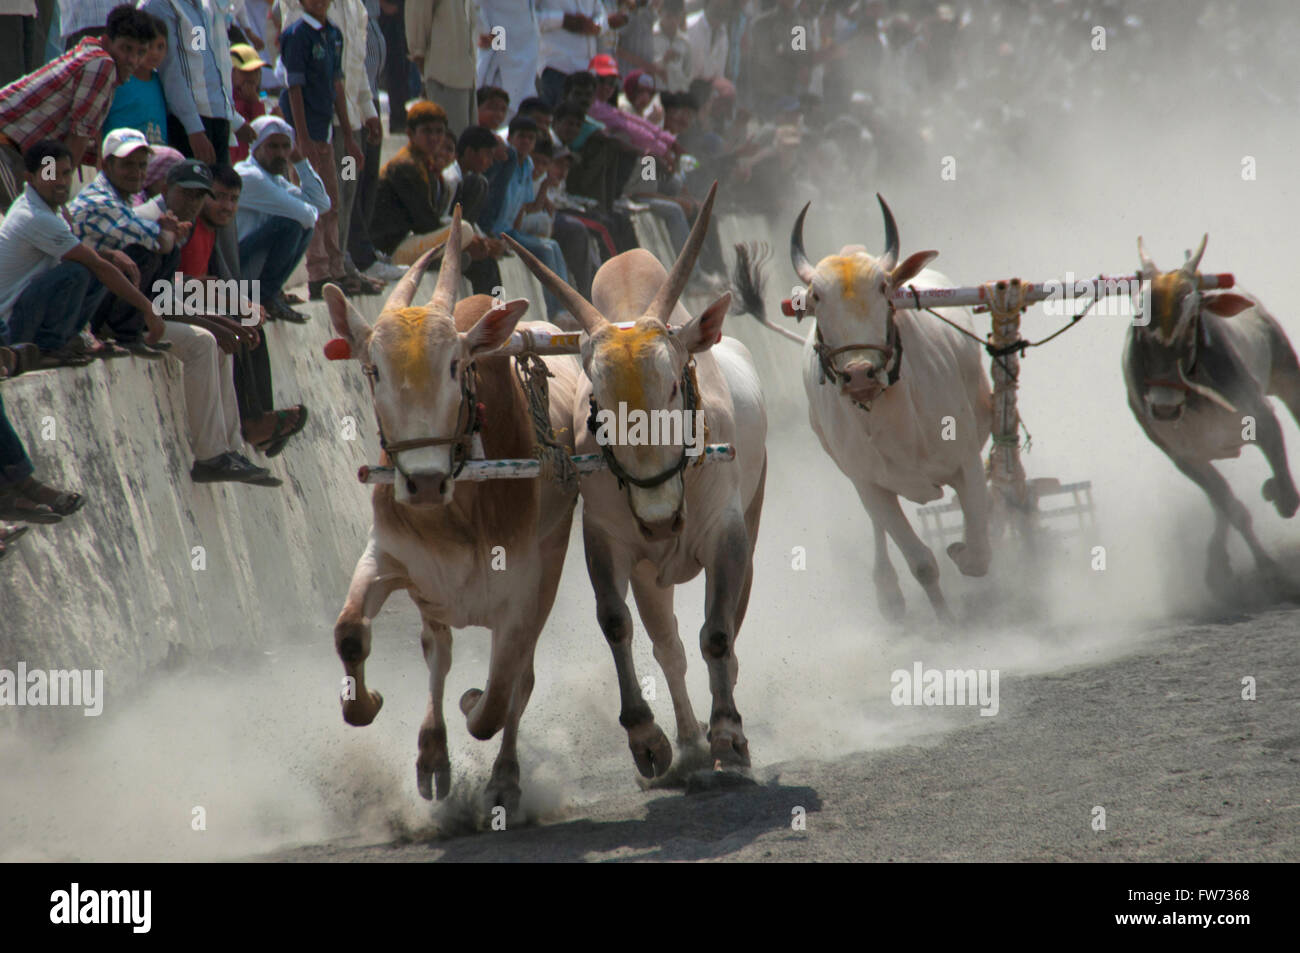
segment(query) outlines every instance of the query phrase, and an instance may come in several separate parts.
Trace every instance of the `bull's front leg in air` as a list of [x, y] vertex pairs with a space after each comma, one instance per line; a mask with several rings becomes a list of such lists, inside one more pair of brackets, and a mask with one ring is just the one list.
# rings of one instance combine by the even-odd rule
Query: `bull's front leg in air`
[[991, 549], [989, 541], [989, 494], [982, 462], [977, 454], [964, 465], [952, 483], [958, 497], [963, 514], [964, 530], [964, 541], [951, 543], [947, 549], [949, 556], [964, 575], [978, 577], [986, 575], [991, 561]]
[[716, 538], [714, 552], [706, 558], [706, 593], [705, 622], [700, 632], [700, 647], [708, 668], [712, 705], [708, 735], [711, 757], [725, 767], [749, 768], [750, 764], [749, 746], [742, 727], [742, 719], [735, 705], [734, 690], [738, 674], [738, 661], [735, 653], [738, 607], [750, 570], [750, 545], [743, 516], [738, 512], [728, 514]]
[[371, 621], [393, 591], [406, 585], [404, 576], [379, 552], [372, 536], [354, 571], [346, 601], [336, 623], [334, 633], [336, 650], [343, 663], [346, 681], [340, 698], [345, 722], [355, 726], [366, 726], [373, 721], [383, 704], [382, 695], [365, 687], [364, 664], [370, 652], [371, 636]]
[[607, 539], [584, 523], [584, 539], [587, 567], [596, 600], [598, 623], [614, 657], [620, 696], [619, 722], [627, 731], [629, 747], [639, 772], [646, 778], [661, 776], [672, 766], [673, 746], [655, 721], [653, 712], [642, 696], [633, 661], [631, 643], [633, 632], [631, 615], [626, 604], [629, 575], [627, 567], [616, 563]]

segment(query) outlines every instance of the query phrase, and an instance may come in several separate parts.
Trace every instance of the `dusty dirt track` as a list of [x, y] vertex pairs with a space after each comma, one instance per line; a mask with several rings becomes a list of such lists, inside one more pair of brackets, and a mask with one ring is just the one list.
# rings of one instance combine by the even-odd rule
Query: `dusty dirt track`
[[[1156, 631], [1130, 655], [1097, 667], [1008, 680], [1002, 683], [1002, 712], [928, 744], [851, 755], [828, 762], [795, 759], [758, 770], [759, 786], [722, 793], [635, 792], [629, 760], [625, 792], [527, 828], [453, 838], [366, 845], [336, 843], [276, 852], [262, 860], [339, 862], [676, 860], [777, 861], [1300, 861], [1300, 700], [1288, 683], [1300, 660], [1300, 610], [1273, 610], [1236, 618], [1196, 621]], [[1248, 673], [1257, 677], [1258, 701], [1242, 701], [1240, 679]], [[1097, 804], [1106, 809], [1107, 831], [1092, 831], [1090, 813]], [[792, 807], [807, 810], [806, 832], [791, 830]]]

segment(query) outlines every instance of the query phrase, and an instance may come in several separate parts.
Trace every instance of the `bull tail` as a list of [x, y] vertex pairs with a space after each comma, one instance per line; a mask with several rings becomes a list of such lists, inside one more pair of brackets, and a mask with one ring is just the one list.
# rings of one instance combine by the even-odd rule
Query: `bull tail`
[[747, 242], [735, 244], [736, 260], [731, 279], [733, 298], [732, 312], [749, 314], [765, 327], [795, 342], [803, 344], [804, 338], [770, 322], [765, 315], [764, 294], [765, 277], [762, 270], [771, 254], [770, 247], [764, 242]]

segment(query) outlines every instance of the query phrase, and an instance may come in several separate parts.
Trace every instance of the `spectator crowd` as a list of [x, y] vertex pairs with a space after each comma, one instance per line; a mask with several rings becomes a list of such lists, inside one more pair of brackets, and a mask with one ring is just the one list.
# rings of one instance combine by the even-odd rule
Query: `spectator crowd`
[[[1213, 14], [1205, 0], [1065, 5], [1051, 0], [144, 0], [0, 0], [0, 377], [106, 359], [178, 360], [182, 366], [194, 482], [281, 483], [248, 455], [277, 456], [308, 421], [306, 406], [276, 407], [264, 322], [306, 323], [292, 277], [305, 267], [305, 299], [318, 299], [331, 281], [351, 295], [377, 294], [427, 249], [444, 240], [456, 204], [468, 226], [465, 275], [475, 292], [494, 292], [508, 234], [585, 295], [601, 262], [638, 244], [632, 216], [653, 214], [679, 249], [713, 180], [721, 210], [784, 217], [796, 171], [803, 188], [866, 192], [874, 177], [916, 162], [941, 115], [964, 115], [963, 136], [995, 138], [1022, 121], [1024, 109], [1069, 110], [1082, 94], [1086, 46], [1062, 38], [1090, 23], [1133, 28], [1137, 6], [1167, 38]], [[5, 415], [0, 387], [0, 551], [24, 529], [2, 521], [56, 522], [81, 507], [81, 496], [39, 483], [18, 433]], [[707, 238], [694, 280], [701, 290], [720, 284], [726, 271], [715, 229]], [[1287, 36], [1239, 36], [1225, 17], [1225, 46], [1247, 58], [1254, 43], [1288, 43]], [[996, 77], [1019, 110], [990, 106], [976, 76]], [[406, 139], [391, 156], [383, 156], [385, 110], [389, 135]], [[1075, 65], [1063, 70], [1025, 68], [1053, 56]], [[547, 315], [562, 324], [572, 320], [547, 293]]]

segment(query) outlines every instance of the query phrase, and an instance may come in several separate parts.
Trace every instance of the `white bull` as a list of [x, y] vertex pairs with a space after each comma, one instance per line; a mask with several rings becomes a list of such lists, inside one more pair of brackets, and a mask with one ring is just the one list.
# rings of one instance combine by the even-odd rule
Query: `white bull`
[[[583, 529], [587, 565], [596, 598], [598, 621], [614, 656], [621, 699], [620, 717], [637, 767], [645, 777], [663, 776], [674, 758], [672, 748], [643, 697], [631, 657], [632, 620], [625, 601], [629, 583], [673, 700], [679, 746], [688, 751], [699, 747], [702, 735], [685, 689], [686, 660], [673, 611], [674, 586], [706, 573], [705, 620], [699, 634], [713, 701], [707, 736], [712, 761], [743, 768], [749, 765], [748, 746], [733, 696], [738, 669], [734, 646], [747, 607], [766, 471], [766, 414], [756, 370], [745, 346], [720, 334], [731, 299], [727, 293], [693, 320], [678, 301], [705, 236], [716, 188], [715, 183], [670, 274], [651, 254], [639, 248], [611, 258], [595, 275], [591, 304], [514, 241], [510, 246], [580, 322], [589, 335], [581, 354], [586, 375], [579, 380], [572, 409], [577, 452], [603, 452], [610, 467], [582, 479]], [[702, 413], [709, 440], [735, 444], [735, 463], [711, 467], [690, 465], [689, 439], [646, 445], [627, 433], [604, 438], [600, 427], [587, 427], [600, 411]]]
[[[808, 205], [799, 214], [791, 235], [792, 264], [806, 286], [806, 311], [816, 317], [804, 346], [804, 383], [809, 402], [809, 420], [824, 449], [853, 483], [873, 523], [875, 543], [874, 580], [882, 612], [892, 620], [901, 617], [905, 602], [887, 550], [886, 535], [896, 543], [940, 618], [950, 618], [940, 586], [938, 562], [904, 516], [898, 496], [922, 504], [942, 498], [945, 484], [956, 489], [964, 517], [964, 542], [951, 543], [947, 552], [964, 575], [983, 576], [989, 566], [988, 491], [980, 452], [991, 432], [992, 407], [990, 383], [982, 367], [979, 344], [929, 313], [895, 309], [890, 299], [896, 289], [915, 279], [919, 287], [953, 287], [945, 276], [924, 266], [939, 254], [934, 251], [916, 252], [900, 263], [898, 232], [888, 205], [877, 195], [885, 219], [886, 250], [878, 259], [861, 246], [847, 246], [813, 266], [804, 253], [802, 231]], [[963, 308], [952, 320], [971, 331], [970, 313]]]

